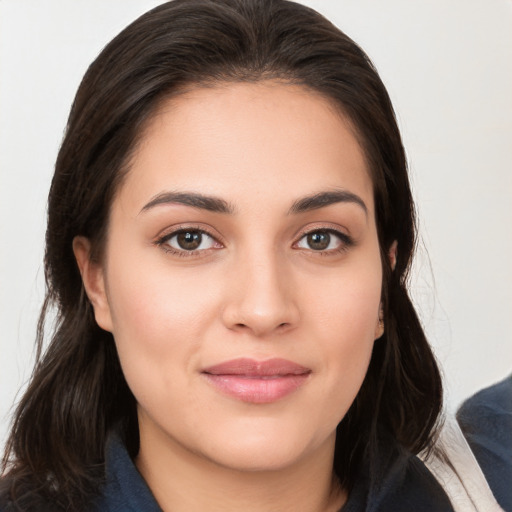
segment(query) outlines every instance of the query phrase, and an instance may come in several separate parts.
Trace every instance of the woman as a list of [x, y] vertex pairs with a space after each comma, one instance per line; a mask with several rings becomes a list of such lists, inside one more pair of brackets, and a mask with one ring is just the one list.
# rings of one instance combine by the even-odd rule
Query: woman
[[326, 510], [453, 510], [447, 495], [415, 454], [431, 449], [441, 408], [442, 389], [438, 369], [407, 293], [406, 279], [414, 245], [414, 214], [403, 148], [387, 92], [365, 54], [346, 36], [313, 10], [290, 2], [266, 0], [175, 0], [148, 12], [117, 36], [91, 65], [76, 95], [50, 190], [45, 266], [48, 292], [40, 323], [40, 344], [47, 310], [55, 305], [59, 318], [51, 341], [18, 408], [7, 450], [1, 500], [6, 510]]

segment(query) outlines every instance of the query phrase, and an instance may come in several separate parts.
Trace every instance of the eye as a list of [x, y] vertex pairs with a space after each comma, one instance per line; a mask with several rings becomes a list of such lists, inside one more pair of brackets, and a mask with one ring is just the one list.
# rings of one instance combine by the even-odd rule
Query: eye
[[160, 244], [165, 250], [176, 253], [189, 253], [196, 252], [221, 246], [210, 234], [198, 229], [181, 229], [165, 236], [157, 242], [159, 246]]
[[295, 247], [302, 249], [307, 249], [318, 252], [322, 252], [342, 250], [353, 244], [351, 239], [348, 235], [332, 230], [323, 229], [312, 231], [303, 235], [297, 243]]

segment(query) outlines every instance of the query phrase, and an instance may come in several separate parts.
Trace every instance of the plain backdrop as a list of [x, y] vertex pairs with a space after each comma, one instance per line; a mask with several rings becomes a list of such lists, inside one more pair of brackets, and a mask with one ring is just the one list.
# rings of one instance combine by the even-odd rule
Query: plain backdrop
[[[409, 158], [413, 190], [417, 202], [421, 241], [411, 283], [413, 297], [444, 373], [448, 408], [453, 410], [462, 399], [512, 373], [512, 0], [312, 0], [305, 2], [323, 13], [365, 49], [380, 72], [393, 100]], [[12, 406], [31, 373], [36, 320], [44, 294], [42, 260], [47, 196], [52, 170], [73, 96], [85, 70], [104, 45], [133, 19], [160, 2], [152, 0], [0, 0], [0, 447], [5, 439]]]

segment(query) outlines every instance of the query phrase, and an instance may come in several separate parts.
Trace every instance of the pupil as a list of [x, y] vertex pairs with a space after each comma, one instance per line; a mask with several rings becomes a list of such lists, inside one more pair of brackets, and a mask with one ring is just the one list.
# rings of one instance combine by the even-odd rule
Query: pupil
[[181, 249], [188, 250], [192, 250], [196, 249], [200, 246], [202, 239], [202, 234], [198, 232], [182, 232], [177, 235], [177, 242]]
[[325, 250], [329, 246], [330, 240], [330, 234], [326, 232], [316, 232], [308, 235], [307, 241], [311, 249], [318, 250]]

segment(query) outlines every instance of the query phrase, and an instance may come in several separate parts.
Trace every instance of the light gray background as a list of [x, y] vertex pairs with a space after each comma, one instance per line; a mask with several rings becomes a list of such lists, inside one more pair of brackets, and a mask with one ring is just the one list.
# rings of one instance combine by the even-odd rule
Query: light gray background
[[[512, 0], [312, 0], [305, 2], [326, 15], [367, 50], [387, 86], [395, 106], [410, 161], [411, 179], [418, 206], [422, 242], [412, 280], [413, 296], [446, 378], [448, 408], [453, 409], [467, 395], [506, 376], [512, 369]], [[10, 412], [18, 390], [30, 376], [37, 313], [44, 295], [42, 266], [46, 195], [70, 104], [86, 67], [110, 39], [138, 15], [161, 2], [153, 0], [0, 0], [0, 446], [6, 438]]]

